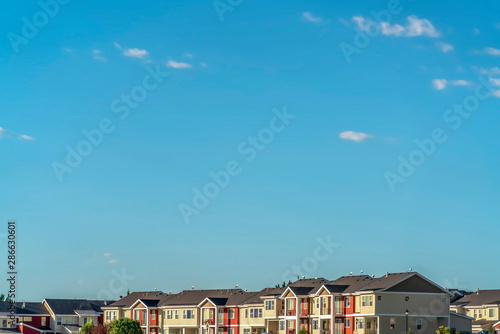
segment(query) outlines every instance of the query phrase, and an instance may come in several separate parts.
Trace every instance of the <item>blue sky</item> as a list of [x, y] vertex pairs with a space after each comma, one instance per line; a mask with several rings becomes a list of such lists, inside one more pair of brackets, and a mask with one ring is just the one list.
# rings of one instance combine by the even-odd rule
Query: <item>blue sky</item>
[[[305, 1], [213, 1], [70, 1], [46, 8], [54, 15], [46, 15], [39, 2], [2, 4], [0, 27], [0, 141], [2, 194], [0, 221], [18, 221], [19, 298], [38, 301], [45, 297], [115, 297], [129, 290], [154, 289], [177, 291], [192, 288], [244, 287], [253, 290], [281, 282], [298, 266], [305, 276], [335, 278], [353, 271], [379, 275], [414, 268], [443, 286], [469, 289], [500, 288], [496, 279], [500, 271], [494, 264], [498, 246], [499, 153], [498, 110], [500, 99], [500, 39], [499, 3], [481, 2], [357, 1], [353, 2]], [[85, 155], [66, 162], [68, 151], [80, 149]], [[211, 172], [226, 176], [220, 186], [214, 184]], [[132, 277], [116, 282], [117, 271]], [[197, 189], [205, 198], [196, 208]], [[94, 146], [82, 132], [94, 133]]]

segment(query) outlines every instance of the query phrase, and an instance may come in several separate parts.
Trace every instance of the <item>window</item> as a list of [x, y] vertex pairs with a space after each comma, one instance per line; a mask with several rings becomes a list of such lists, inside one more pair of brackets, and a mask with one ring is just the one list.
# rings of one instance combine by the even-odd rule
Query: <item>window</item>
[[178, 310], [174, 310], [174, 319], [179, 319]]
[[396, 318], [391, 318], [390, 321], [390, 329], [396, 329]]
[[350, 303], [350, 297], [345, 297], [345, 307], [348, 308], [351, 306]]
[[369, 295], [371, 296], [362, 296], [362, 306], [373, 306], [373, 296]]
[[294, 327], [294, 321], [289, 320], [288, 323], [288, 329], [293, 329]]
[[57, 325], [61, 325], [62, 324], [61, 317], [57, 317]]
[[274, 310], [275, 302], [274, 300], [266, 300], [265, 304], [266, 310]]
[[223, 332], [223, 328], [218, 328], [218, 334], [223, 334], [224, 330]]
[[250, 329], [249, 328], [245, 328], [243, 331], [243, 334], [250, 334]]
[[46, 317], [42, 317], [41, 320], [41, 326], [44, 327], [46, 326]]
[[88, 318], [85, 317], [83, 321], [84, 325], [85, 323], [86, 325]]
[[285, 321], [281, 320], [279, 323], [279, 329], [280, 331], [284, 331], [285, 329]]
[[152, 320], [156, 320], [156, 310], [152, 310], [151, 320], [152, 318]]
[[234, 334], [234, 328], [228, 328], [228, 332], [226, 333], [230, 334]]
[[2, 320], [2, 326], [3, 328], [7, 328], [7, 320]]
[[422, 319], [417, 319], [416, 324], [417, 326], [417, 330], [421, 330], [422, 328]]
[[364, 327], [364, 323], [362, 319], [356, 319], [356, 328], [357, 330], [365, 328]]
[[260, 308], [256, 308], [254, 309], [250, 309], [250, 318], [262, 318], [262, 309]]
[[410, 299], [409, 295], [408, 297], [407, 295], [405, 298], [405, 301], [409, 301]]
[[172, 319], [172, 311], [171, 310], [167, 310], [167, 319]]
[[140, 316], [140, 314], [139, 310], [135, 310], [134, 315], [134, 320], [139, 320]]
[[317, 330], [318, 328], [318, 320], [313, 320], [313, 330]]
[[335, 297], [335, 299], [336, 313], [338, 314], [342, 313], [342, 298], [340, 297]]
[[294, 310], [295, 308], [295, 301], [292, 299], [287, 299], [287, 310]]
[[320, 307], [319, 297], [318, 299], [317, 297], [316, 302], [316, 308], [319, 309]]
[[245, 318], [248, 318], [248, 309], [245, 309]]
[[228, 315], [228, 319], [234, 319], [235, 317], [235, 313], [234, 309], [228, 309], [227, 313]]
[[194, 317], [194, 310], [183, 310], [183, 319], [193, 319]]
[[154, 329], [151, 329], [152, 334], [156, 334], [156, 329], [152, 328]]
[[345, 321], [345, 326], [346, 328], [350, 328], [351, 326], [351, 320], [350, 318], [346, 318]]
[[495, 318], [496, 316], [496, 312], [495, 312], [496, 310], [492, 308], [490, 308], [489, 311], [489, 317], [491, 318]]
[[377, 298], [378, 301], [381, 301], [382, 300], [382, 296], [380, 295], [378, 295]]

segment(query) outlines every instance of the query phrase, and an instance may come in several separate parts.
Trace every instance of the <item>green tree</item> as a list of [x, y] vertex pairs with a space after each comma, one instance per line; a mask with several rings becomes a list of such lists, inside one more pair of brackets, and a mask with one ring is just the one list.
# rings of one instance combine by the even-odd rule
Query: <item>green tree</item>
[[298, 334], [309, 334], [305, 327], [306, 326], [301, 326], [303, 327], [299, 330]]
[[93, 320], [90, 318], [86, 323], [82, 325], [80, 332], [80, 334], [91, 334], [94, 326], [93, 324]]
[[413, 334], [412, 330], [411, 329], [410, 327], [408, 330], [408, 333], [406, 334]]
[[143, 334], [143, 332], [138, 321], [126, 318], [124, 318], [116, 320], [109, 325], [108, 330], [108, 334]]
[[494, 325], [490, 325], [489, 329], [488, 330], [488, 334], [495, 334], [495, 330], [493, 326]]
[[451, 334], [451, 330], [448, 327], [440, 326], [438, 330], [436, 330], [436, 333], [439, 334]]

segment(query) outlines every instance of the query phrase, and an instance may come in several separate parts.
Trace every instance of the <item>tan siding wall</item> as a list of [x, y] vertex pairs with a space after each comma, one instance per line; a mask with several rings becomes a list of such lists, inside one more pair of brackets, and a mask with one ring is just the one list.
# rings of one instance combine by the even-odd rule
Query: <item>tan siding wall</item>
[[472, 332], [472, 321], [456, 315], [451, 314], [450, 317], [450, 328], [453, 328], [461, 332]]
[[[199, 321], [198, 314], [199, 310], [195, 307], [194, 307], [189, 308], [169, 309], [166, 309], [162, 310], [162, 313], [163, 325], [167, 327], [179, 327], [186, 326], [199, 325]], [[194, 318], [190, 319], [185, 319], [183, 318], [183, 314], [184, 310], [193, 310], [194, 312]], [[177, 311], [178, 313], [178, 319], [167, 319], [167, 312], [169, 311], [173, 312]]]

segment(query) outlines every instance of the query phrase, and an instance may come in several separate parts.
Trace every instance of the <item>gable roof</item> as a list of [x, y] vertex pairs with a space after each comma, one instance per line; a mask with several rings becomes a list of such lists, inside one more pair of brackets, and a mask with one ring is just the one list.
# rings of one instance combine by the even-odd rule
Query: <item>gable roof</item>
[[[372, 282], [359, 289], [360, 292], [373, 291], [384, 291], [407, 292], [422, 292], [441, 293], [445, 293], [452, 296], [453, 294], [439, 285], [433, 282], [417, 272], [404, 272], [402, 273], [388, 273], [385, 275], [378, 278], [374, 278]], [[407, 286], [409, 284], [411, 288]]]
[[479, 290], [475, 292], [467, 295], [459, 299], [452, 304], [455, 305], [461, 305], [467, 307], [477, 307], [485, 305], [500, 305], [500, 290]]
[[140, 292], [133, 292], [128, 295], [123, 297], [117, 301], [108, 304], [104, 309], [113, 308], [129, 308], [133, 305], [139, 300], [143, 301], [150, 300], [156, 300], [161, 301], [172, 295], [165, 294], [161, 291], [144, 291]]
[[[49, 315], [50, 313], [42, 303], [36, 302], [25, 302], [23, 308], [23, 302], [16, 302], [15, 305], [17, 315], [27, 316], [44, 315]], [[10, 313], [10, 302], [2, 301], [0, 304], [0, 313]]]
[[103, 300], [97, 300], [75, 299], [44, 299], [50, 309], [54, 314], [67, 315], [78, 315], [78, 312], [82, 314], [99, 314], [104, 312], [101, 307], [105, 306], [107, 302]]
[[207, 298], [213, 299], [222, 298], [226, 298], [229, 300], [231, 296], [243, 293], [246, 293], [240, 289], [215, 289], [213, 290], [185, 290], [166, 299], [160, 302], [158, 306], [160, 307], [179, 306], [196, 306], [198, 305]]

